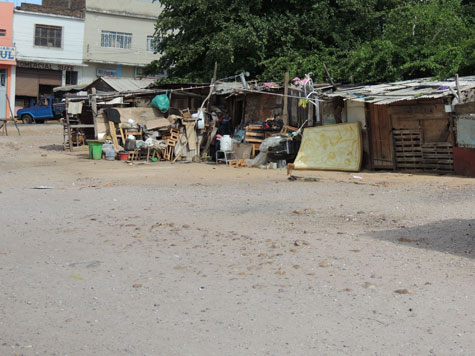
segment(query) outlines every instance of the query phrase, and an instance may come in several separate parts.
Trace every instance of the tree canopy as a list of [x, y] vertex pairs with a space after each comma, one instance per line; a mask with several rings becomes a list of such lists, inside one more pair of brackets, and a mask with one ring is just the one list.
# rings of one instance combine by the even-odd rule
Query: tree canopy
[[325, 63], [336, 81], [364, 83], [389, 81], [425, 77], [445, 78], [458, 73], [462, 75], [475, 74], [475, 4], [468, 0], [238, 0], [162, 0], [163, 11], [157, 19], [154, 47], [162, 56], [147, 67], [148, 74], [167, 69], [171, 80], [180, 81], [209, 81], [212, 76], [215, 60], [219, 63], [218, 77], [224, 77], [248, 70], [254, 78], [281, 81], [284, 72], [289, 71], [294, 76], [311, 72], [315, 82], [326, 80], [323, 64]]

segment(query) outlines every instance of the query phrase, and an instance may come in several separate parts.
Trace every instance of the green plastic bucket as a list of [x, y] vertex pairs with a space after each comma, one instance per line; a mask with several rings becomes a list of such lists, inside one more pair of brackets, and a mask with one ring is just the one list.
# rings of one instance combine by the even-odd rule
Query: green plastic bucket
[[102, 149], [103, 143], [101, 142], [90, 141], [88, 142], [89, 150], [89, 158], [95, 160], [101, 160], [102, 158]]

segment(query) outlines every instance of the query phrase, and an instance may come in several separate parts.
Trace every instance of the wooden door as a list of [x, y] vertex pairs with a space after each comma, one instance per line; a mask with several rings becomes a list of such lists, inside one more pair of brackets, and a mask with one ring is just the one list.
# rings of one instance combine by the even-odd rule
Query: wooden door
[[392, 146], [391, 127], [386, 105], [381, 105], [369, 104], [370, 148], [371, 146], [371, 153], [372, 167], [375, 169], [394, 169], [393, 152]]

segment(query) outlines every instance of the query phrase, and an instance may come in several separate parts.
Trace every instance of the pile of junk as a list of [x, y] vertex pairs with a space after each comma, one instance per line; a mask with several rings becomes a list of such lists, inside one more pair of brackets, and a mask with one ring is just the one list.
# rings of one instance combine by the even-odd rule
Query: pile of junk
[[[241, 122], [238, 126], [233, 125], [233, 118], [228, 112], [229, 106], [224, 103], [210, 103], [206, 100], [199, 103], [200, 107], [191, 109], [180, 109], [171, 106], [170, 92], [152, 96], [147, 92], [125, 96], [118, 105], [114, 102], [98, 98], [97, 109], [81, 109], [78, 114], [69, 116], [70, 133], [65, 136], [65, 141], [79, 142], [78, 135], [83, 135], [89, 146], [90, 158], [111, 160], [156, 162], [160, 161], [181, 162], [209, 162], [222, 163], [236, 167], [283, 168], [294, 161], [298, 153], [302, 137], [302, 129], [305, 125], [299, 128], [286, 125], [278, 116], [262, 121]], [[69, 99], [69, 106], [74, 99], [77, 103], [83, 98]], [[88, 127], [94, 126], [94, 132]]]
[[[223, 161], [228, 164], [234, 167], [255, 167], [271, 169], [285, 168], [288, 163], [293, 163], [299, 151], [302, 137], [302, 128], [297, 128], [286, 125], [277, 118], [271, 118], [263, 122], [254, 122], [245, 124], [242, 128], [236, 129], [232, 139], [230, 135], [217, 136], [219, 143], [217, 144], [216, 163]], [[220, 159], [220, 152], [224, 157]]]

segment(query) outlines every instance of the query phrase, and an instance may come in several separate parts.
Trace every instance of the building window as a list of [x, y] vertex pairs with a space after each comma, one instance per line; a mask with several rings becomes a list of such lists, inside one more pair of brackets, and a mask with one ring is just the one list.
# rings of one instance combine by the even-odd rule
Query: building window
[[7, 72], [5, 69], [0, 69], [0, 85], [1, 87], [5, 87], [6, 86]]
[[132, 33], [122, 33], [118, 32], [102, 31], [101, 38], [101, 47], [106, 48], [111, 48], [130, 49], [132, 41]]
[[147, 51], [152, 51], [154, 50], [153, 45], [153, 38], [155, 37], [151, 36], [147, 36]]
[[78, 72], [76, 71], [66, 71], [66, 85], [77, 85], [78, 83]]
[[4, 29], [0, 29], [0, 36], [2, 37], [6, 36], [6, 30]]
[[35, 25], [35, 45], [38, 46], [45, 47], [62, 48], [62, 27], [45, 25]]

